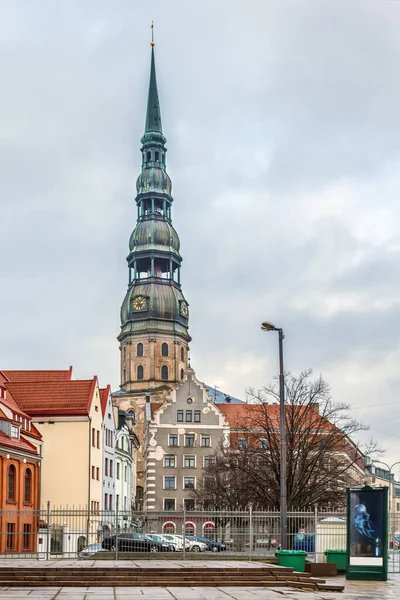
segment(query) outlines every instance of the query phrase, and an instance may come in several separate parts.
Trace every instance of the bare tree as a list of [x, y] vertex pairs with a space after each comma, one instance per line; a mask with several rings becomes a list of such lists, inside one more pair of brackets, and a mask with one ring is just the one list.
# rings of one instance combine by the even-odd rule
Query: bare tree
[[[359, 432], [368, 429], [361, 423], [351, 418], [348, 404], [334, 402], [331, 397], [329, 385], [322, 377], [312, 380], [312, 370], [306, 370], [298, 376], [287, 373], [285, 377], [285, 390], [287, 441], [287, 501], [289, 510], [319, 505], [333, 507], [343, 505], [345, 500], [345, 488], [360, 484], [363, 478], [365, 453], [379, 450], [373, 442], [362, 450], [353, 437]], [[219, 508], [245, 507], [250, 501], [258, 508], [278, 509], [280, 498], [280, 439], [279, 416], [279, 386], [276, 378], [271, 384], [256, 392], [250, 388], [247, 392], [249, 404], [237, 406], [236, 417], [231, 416], [235, 409], [231, 405], [229, 412], [231, 431], [231, 445], [229, 449], [218, 448], [213, 463], [206, 469], [204, 483], [196, 492], [197, 499]]]

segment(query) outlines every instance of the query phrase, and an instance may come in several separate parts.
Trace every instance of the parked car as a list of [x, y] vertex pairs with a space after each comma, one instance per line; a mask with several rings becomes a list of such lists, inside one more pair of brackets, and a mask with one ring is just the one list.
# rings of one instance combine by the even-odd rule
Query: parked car
[[189, 551], [196, 552], [206, 551], [207, 549], [207, 544], [204, 542], [200, 541], [197, 537], [198, 536], [187, 535], [184, 540], [188, 540], [190, 544], [189, 547]]
[[102, 545], [103, 549], [114, 551], [118, 549], [119, 552], [150, 552], [171, 551], [172, 549], [171, 545], [167, 542], [154, 540], [147, 538], [146, 535], [137, 533], [122, 533], [117, 535], [114, 535], [104, 539]]
[[[168, 543], [171, 547], [172, 551], [176, 551], [179, 552], [183, 551], [183, 537], [175, 534], [158, 534], [158, 536], [162, 538], [163, 541]], [[185, 544], [185, 549], [189, 551], [190, 544], [189, 540], [186, 539]], [[155, 535], [154, 533], [149, 535]]]
[[297, 533], [294, 538], [293, 545], [293, 550], [300, 550], [304, 551], [308, 553], [313, 553], [315, 550], [315, 535], [312, 533]]
[[[279, 545], [278, 544], [277, 540], [274, 538], [260, 538], [253, 541], [253, 547], [256, 548], [266, 548], [268, 549], [275, 548]], [[250, 541], [245, 544], [246, 548], [250, 546]]]
[[101, 543], [97, 543], [95, 544], [91, 544], [87, 547], [84, 548], [80, 551], [78, 557], [83, 558], [96, 554], [98, 552], [104, 551], [104, 548], [103, 548]]
[[206, 550], [216, 552], [225, 551], [226, 547], [225, 543], [214, 541], [209, 539], [202, 536], [189, 536], [187, 537], [194, 538], [199, 542], [206, 544]]

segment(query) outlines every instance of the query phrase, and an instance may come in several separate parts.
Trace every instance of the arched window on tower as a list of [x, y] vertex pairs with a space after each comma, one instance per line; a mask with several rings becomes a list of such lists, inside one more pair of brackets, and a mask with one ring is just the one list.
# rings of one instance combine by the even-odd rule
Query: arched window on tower
[[126, 358], [126, 346], [124, 346], [123, 351], [123, 357], [125, 361]]
[[32, 477], [32, 473], [30, 469], [29, 468], [25, 470], [24, 483], [24, 502], [26, 503], [30, 503], [31, 501], [31, 497]]
[[138, 343], [137, 346], [137, 357], [143, 357], [143, 343]]
[[123, 380], [125, 384], [126, 381], [126, 369], [124, 369], [123, 372]]
[[137, 380], [143, 380], [144, 378], [144, 369], [142, 365], [139, 365], [137, 368]]
[[151, 153], [149, 150], [147, 153], [147, 161], [151, 161]]
[[185, 348], [181, 347], [181, 361], [184, 361], [184, 349]]
[[184, 376], [184, 369], [181, 369], [181, 380], [183, 380]]
[[15, 501], [16, 491], [16, 470], [14, 465], [10, 465], [8, 469], [8, 493], [7, 495], [8, 501]]
[[155, 153], [155, 161], [158, 162], [159, 162], [159, 153], [157, 150]]
[[168, 367], [165, 365], [164, 364], [161, 368], [161, 379], [165, 381], [169, 380], [168, 379]]
[[161, 348], [161, 352], [163, 357], [167, 357], [169, 355], [168, 350], [168, 345], [167, 343], [163, 343]]

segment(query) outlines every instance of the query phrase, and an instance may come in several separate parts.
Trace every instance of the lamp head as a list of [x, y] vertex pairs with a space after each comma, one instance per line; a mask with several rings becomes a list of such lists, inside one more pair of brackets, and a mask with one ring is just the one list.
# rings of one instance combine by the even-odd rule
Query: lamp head
[[267, 321], [262, 323], [261, 328], [264, 331], [273, 331], [277, 329], [273, 323]]

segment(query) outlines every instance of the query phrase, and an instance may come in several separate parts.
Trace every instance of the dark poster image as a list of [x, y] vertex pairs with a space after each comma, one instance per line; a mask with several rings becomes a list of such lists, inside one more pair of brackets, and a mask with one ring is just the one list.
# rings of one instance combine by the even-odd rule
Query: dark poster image
[[350, 556], [355, 557], [382, 557], [382, 552], [384, 537], [384, 490], [368, 491], [354, 491], [350, 492]]

